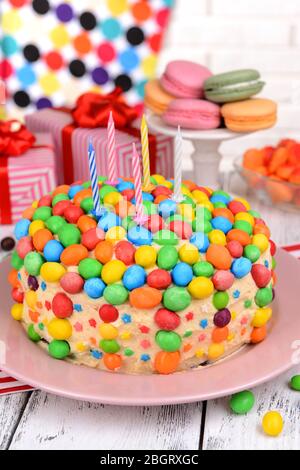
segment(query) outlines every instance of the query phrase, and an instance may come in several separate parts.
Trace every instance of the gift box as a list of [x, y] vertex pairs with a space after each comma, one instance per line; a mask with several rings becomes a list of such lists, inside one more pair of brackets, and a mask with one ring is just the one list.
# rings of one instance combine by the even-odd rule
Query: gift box
[[[55, 188], [57, 184], [55, 163], [54, 148], [51, 135], [48, 133], [38, 133], [33, 136], [25, 127], [16, 121], [0, 122], [0, 224], [13, 224], [19, 220], [24, 210], [31, 205], [33, 201], [40, 198]], [[12, 130], [8, 132], [7, 129], [9, 125]]]
[[[96, 154], [97, 171], [99, 175], [108, 176], [107, 145], [107, 131], [106, 127], [109, 112], [112, 111], [116, 126], [116, 157], [117, 175], [125, 177], [132, 176], [132, 142], [136, 144], [137, 151], [141, 153], [139, 122], [136, 118], [136, 112], [123, 101], [123, 97], [119, 95], [122, 91], [117, 89], [107, 95], [103, 95], [92, 93], [87, 93], [81, 96], [77, 101], [75, 108], [71, 109], [64, 108], [39, 110], [25, 117], [26, 125], [33, 133], [40, 132], [51, 132], [55, 148], [56, 164], [59, 183], [71, 184], [75, 181], [90, 179], [87, 154], [89, 141], [92, 139]], [[173, 177], [173, 138], [159, 134], [149, 134], [150, 166], [151, 174], [160, 173], [167, 178]]]

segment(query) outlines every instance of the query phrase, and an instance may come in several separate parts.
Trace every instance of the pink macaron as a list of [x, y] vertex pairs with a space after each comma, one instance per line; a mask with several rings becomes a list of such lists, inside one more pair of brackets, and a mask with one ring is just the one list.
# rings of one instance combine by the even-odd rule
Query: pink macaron
[[220, 107], [214, 103], [207, 101], [196, 99], [176, 99], [171, 102], [168, 107], [166, 112], [161, 116], [164, 122], [171, 126], [181, 126], [182, 128], [204, 130], [215, 129], [220, 126], [221, 120]]
[[190, 61], [182, 60], [176, 60], [168, 63], [164, 72], [160, 80], [160, 83], [164, 90], [176, 97], [181, 98], [201, 98], [204, 96], [203, 85], [206, 79], [212, 76], [212, 74], [209, 69], [199, 64]]

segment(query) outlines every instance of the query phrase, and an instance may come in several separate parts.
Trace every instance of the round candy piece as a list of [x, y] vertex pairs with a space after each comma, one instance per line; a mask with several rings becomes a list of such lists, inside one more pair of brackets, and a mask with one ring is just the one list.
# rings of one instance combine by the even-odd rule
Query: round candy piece
[[67, 292], [71, 294], [76, 294], [82, 291], [83, 286], [84, 282], [82, 278], [78, 273], [72, 272], [67, 272], [61, 277], [60, 282], [61, 287]]
[[161, 216], [160, 216], [157, 214], [151, 214], [148, 219], [145, 223], [144, 226], [153, 233], [155, 233], [160, 230], [163, 229], [164, 225], [164, 221]]
[[210, 262], [216, 269], [228, 270], [231, 267], [232, 259], [228, 249], [224, 246], [220, 245], [212, 244], [208, 247], [208, 249], [206, 253], [206, 261]]
[[65, 265], [70, 266], [74, 266], [78, 265], [80, 261], [88, 257], [88, 251], [86, 247], [81, 244], [75, 244], [69, 246], [65, 248], [61, 254], [61, 258], [60, 256], [61, 262]]
[[131, 305], [136, 308], [141, 309], [151, 309], [157, 306], [161, 301], [162, 297], [162, 293], [158, 290], [149, 286], [145, 286], [134, 289], [130, 292], [129, 299]]
[[58, 282], [63, 275], [64, 275], [66, 271], [64, 267], [59, 263], [53, 262], [47, 262], [42, 265], [40, 272], [41, 277], [46, 281], [51, 282]]
[[65, 319], [55, 318], [51, 320], [47, 326], [48, 331], [52, 338], [58, 340], [65, 340], [69, 339], [72, 334], [72, 327], [69, 321]]
[[159, 250], [157, 259], [157, 263], [158, 267], [163, 269], [168, 270], [172, 269], [177, 263], [179, 255], [175, 247], [173, 246], [164, 246]]
[[[227, 243], [226, 247], [233, 258], [238, 258], [242, 256], [243, 254], [243, 247], [241, 243], [239, 241], [235, 240], [232, 240]], [[249, 257], [245, 255], [247, 258]]]
[[184, 221], [174, 220], [169, 225], [169, 229], [175, 233], [179, 238], [180, 239], [190, 239], [192, 235], [192, 228], [190, 224], [190, 223]]
[[262, 427], [265, 433], [270, 436], [275, 437], [279, 435], [282, 432], [284, 424], [283, 419], [279, 412], [275, 411], [268, 411], [264, 416], [262, 422]]
[[255, 313], [252, 322], [252, 326], [258, 328], [259, 328], [265, 325], [270, 319], [272, 315], [272, 309], [268, 307], [263, 307], [265, 308], [258, 308]]
[[72, 315], [73, 311], [73, 303], [71, 299], [64, 293], [58, 293], [53, 297], [52, 304], [52, 309], [55, 316], [59, 318], [66, 318]]
[[232, 224], [228, 218], [221, 216], [216, 216], [218, 217], [214, 217], [211, 221], [211, 223], [214, 229], [220, 230], [224, 233], [227, 234], [229, 230], [233, 229], [232, 228]]
[[226, 326], [226, 325], [230, 323], [231, 317], [230, 311], [226, 308], [225, 308], [221, 310], [220, 310], [214, 315], [214, 319], [213, 320], [216, 327], [222, 328]]
[[145, 268], [149, 268], [154, 266], [156, 261], [157, 254], [155, 248], [152, 246], [145, 245], [138, 248], [137, 249], [135, 253], [135, 262], [141, 266]]
[[117, 282], [121, 280], [125, 271], [127, 267], [126, 266], [122, 261], [118, 260], [111, 260], [103, 266], [101, 273], [101, 276], [103, 280], [106, 284], [112, 284]]
[[227, 292], [219, 291], [221, 292], [216, 292], [213, 296], [213, 303], [214, 307], [218, 310], [220, 310], [224, 308], [228, 305], [229, 301], [229, 296]]
[[186, 288], [182, 287], [170, 287], [164, 292], [163, 299], [163, 304], [167, 309], [175, 312], [183, 310], [189, 306], [191, 302], [191, 297], [189, 293]]
[[236, 220], [234, 224], [234, 229], [236, 229], [241, 230], [245, 232], [249, 235], [252, 235], [253, 231], [253, 229], [250, 223], [244, 220]]
[[169, 272], [165, 270], [161, 269], [154, 269], [147, 277], [147, 284], [151, 287], [155, 288], [156, 289], [166, 289], [172, 282], [172, 278]]
[[31, 341], [36, 342], [40, 341], [41, 339], [40, 335], [36, 332], [33, 324], [30, 324], [28, 327], [27, 332], [28, 336]]
[[145, 270], [142, 266], [136, 265], [131, 265], [133, 266], [129, 266], [124, 274], [123, 279], [122, 281], [125, 287], [130, 291], [144, 285], [146, 281], [146, 274]]
[[177, 209], [177, 203], [174, 201], [170, 199], [165, 199], [159, 203], [158, 208], [159, 215], [160, 215], [165, 219], [170, 216], [176, 213]]
[[119, 284], [110, 284], [104, 289], [104, 293], [103, 294], [106, 301], [113, 305], [120, 305], [126, 302], [126, 301], [128, 297], [128, 290], [123, 286]]
[[53, 208], [52, 210], [52, 214], [55, 216], [64, 216], [64, 213], [66, 209], [70, 204], [71, 206], [71, 201], [69, 200], [62, 200], [58, 202], [57, 202]]
[[290, 383], [291, 388], [296, 391], [300, 391], [300, 375], [296, 375], [292, 377]]
[[186, 263], [191, 265], [195, 263], [199, 260], [199, 252], [197, 247], [191, 243], [185, 243], [180, 247], [179, 252], [179, 256], [181, 260], [182, 261]]
[[16, 248], [16, 250], [20, 258], [24, 259], [27, 254], [32, 251], [33, 251], [34, 247], [33, 246], [31, 237], [25, 236], [27, 237], [22, 237], [18, 242]]
[[112, 212], [106, 212], [100, 219], [98, 223], [98, 226], [106, 232], [112, 227], [119, 226], [123, 225], [122, 224], [122, 221], [120, 217], [114, 213]]
[[156, 335], [155, 340], [159, 347], [163, 350], [168, 352], [172, 352], [177, 351], [180, 349], [182, 340], [180, 336], [176, 333], [172, 331], [168, 331], [160, 330]]
[[11, 315], [15, 320], [19, 321], [22, 319], [23, 313], [23, 303], [15, 303], [11, 308]]
[[256, 245], [251, 244], [244, 247], [243, 255], [251, 261], [251, 263], [255, 263], [260, 257], [261, 255], [261, 253], [259, 249]]
[[41, 220], [45, 222], [46, 221], [50, 218], [52, 214], [52, 210], [50, 207], [46, 206], [41, 206], [43, 207], [38, 207], [35, 211], [32, 218], [34, 220]]
[[115, 339], [102, 339], [99, 344], [100, 348], [106, 353], [108, 353], [112, 354], [116, 353], [120, 350], [120, 346], [119, 345]]
[[193, 265], [193, 272], [195, 276], [200, 277], [198, 276], [210, 277], [213, 275], [214, 271], [212, 264], [206, 261], [199, 261]]
[[79, 207], [72, 204], [69, 204], [66, 208], [63, 214], [67, 222], [71, 223], [72, 224], [76, 224], [79, 218], [83, 215], [84, 215], [84, 211]]
[[100, 336], [104, 339], [108, 339], [109, 340], [117, 338], [118, 334], [118, 329], [112, 325], [108, 323], [102, 323], [99, 327], [99, 332]]
[[193, 277], [193, 270], [189, 264], [182, 262], [180, 262], [173, 268], [172, 273], [172, 278], [174, 283], [178, 286], [184, 287], [186, 286], [192, 281]]
[[210, 243], [207, 235], [202, 232], [197, 232], [193, 234], [193, 235], [190, 239], [190, 243], [191, 243], [197, 247], [197, 248], [201, 253], [205, 253], [207, 250], [209, 246], [209, 242]]
[[234, 260], [231, 267], [231, 270], [235, 277], [239, 279], [246, 276], [251, 270], [252, 265], [250, 260], [248, 258], [242, 257]]
[[98, 260], [90, 258], [86, 258], [79, 262], [78, 269], [79, 274], [85, 279], [88, 279], [101, 276], [100, 275], [102, 270], [102, 265]]
[[19, 257], [18, 253], [15, 250], [12, 254], [11, 261], [11, 265], [14, 269], [19, 270], [23, 266], [24, 262], [24, 260], [23, 259]]
[[251, 273], [252, 277], [257, 287], [262, 288], [267, 286], [271, 280], [272, 274], [271, 270], [268, 269], [265, 265], [259, 264], [255, 264], [252, 266]]
[[151, 232], [145, 228], [141, 226], [134, 226], [129, 229], [127, 235], [128, 240], [133, 243], [133, 244], [138, 246], [145, 245], [151, 245], [153, 236]]
[[28, 219], [20, 219], [16, 224], [14, 230], [14, 234], [17, 240], [18, 240], [23, 237], [28, 235], [29, 231], [29, 227], [31, 223], [32, 222]]
[[255, 402], [255, 398], [253, 393], [250, 391], [246, 390], [235, 394], [231, 397], [230, 403], [230, 407], [232, 411], [236, 414], [242, 415], [248, 413], [253, 407]]
[[67, 341], [59, 340], [54, 340], [49, 343], [48, 350], [50, 355], [54, 358], [59, 359], [63, 359], [69, 355], [70, 351], [70, 347]]
[[203, 299], [208, 297], [212, 294], [214, 290], [214, 286], [211, 280], [206, 277], [204, 277], [200, 276], [193, 279], [190, 283], [188, 287], [189, 292], [194, 298], [199, 299]]
[[31, 290], [35, 291], [38, 290], [39, 286], [39, 284], [37, 278], [35, 276], [29, 275], [27, 280], [28, 286]]
[[59, 240], [65, 248], [66, 247], [75, 244], [81, 243], [80, 242], [81, 238], [81, 234], [80, 230], [76, 227], [74, 225], [65, 223], [59, 230], [58, 233]]
[[66, 225], [66, 220], [62, 217], [57, 215], [53, 215], [47, 220], [46, 225], [49, 230], [54, 234], [58, 234], [59, 230], [65, 225]]
[[61, 255], [64, 249], [63, 245], [58, 241], [56, 240], [51, 240], [46, 243], [46, 244], [43, 252], [44, 256], [47, 261], [55, 262], [59, 262], [60, 260]]
[[23, 303], [24, 299], [24, 293], [20, 288], [16, 287], [14, 287], [11, 292], [11, 295], [14, 301], [18, 303]]
[[108, 323], [116, 321], [118, 319], [119, 313], [117, 309], [117, 308], [112, 305], [108, 304], [103, 304], [99, 309], [99, 315], [102, 321], [106, 323]]
[[250, 338], [251, 338], [251, 342], [254, 344], [256, 344], [263, 341], [266, 337], [267, 333], [266, 325], [263, 325], [265, 326], [254, 328], [252, 330]]
[[49, 241], [53, 239], [53, 236], [49, 229], [44, 228], [39, 230], [33, 235], [32, 240], [34, 246], [37, 251], [43, 251], [45, 246]]
[[272, 302], [273, 298], [273, 294], [272, 289], [268, 287], [259, 288], [255, 296], [255, 302], [259, 307], [263, 307], [266, 306]]
[[165, 351], [161, 351], [156, 354], [154, 363], [154, 367], [155, 371], [161, 374], [170, 374], [176, 371], [179, 364], [180, 358], [180, 351], [170, 352]]
[[212, 279], [212, 281], [216, 290], [221, 291], [225, 291], [231, 287], [233, 287], [232, 286], [234, 282], [234, 276], [230, 271], [224, 270], [218, 270], [214, 275]]
[[175, 329], [179, 326], [180, 322], [180, 318], [176, 313], [166, 309], [162, 308], [158, 310], [157, 311], [154, 318], [154, 319], [159, 328], [165, 330], [170, 331]]
[[43, 257], [40, 253], [34, 252], [29, 252], [25, 257], [24, 262], [24, 266], [28, 274], [35, 276], [39, 275], [40, 273], [41, 268], [44, 262], [44, 258]]
[[82, 245], [84, 245], [87, 249], [91, 251], [91, 250], [95, 249], [96, 245], [105, 238], [105, 234], [103, 230], [98, 227], [95, 227], [88, 230], [82, 234], [81, 241]]
[[128, 266], [134, 263], [134, 257], [136, 249], [135, 248], [131, 243], [125, 240], [123, 240], [118, 242], [115, 246], [115, 254], [116, 258], [123, 262], [124, 264]]
[[111, 242], [107, 240], [103, 240], [97, 244], [94, 253], [96, 258], [99, 262], [104, 264], [110, 261], [113, 255], [114, 248], [112, 243]]
[[103, 358], [103, 362], [107, 369], [111, 370], [115, 370], [120, 368], [122, 364], [122, 358], [120, 355], [116, 354], [112, 354], [106, 353]]
[[95, 299], [100, 298], [103, 294], [106, 285], [101, 279], [96, 277], [96, 278], [88, 278], [84, 284], [84, 290], [89, 297]]
[[176, 245], [177, 245], [179, 240], [177, 234], [169, 230], [165, 229], [163, 229], [156, 232], [153, 236], [153, 241], [159, 245], [165, 246]]

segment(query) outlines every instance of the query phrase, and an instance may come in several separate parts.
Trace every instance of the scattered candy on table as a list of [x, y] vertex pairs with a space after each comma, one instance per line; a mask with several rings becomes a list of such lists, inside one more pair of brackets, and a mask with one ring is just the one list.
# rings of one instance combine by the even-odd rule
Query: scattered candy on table
[[284, 422], [282, 417], [279, 412], [275, 411], [268, 411], [264, 416], [262, 422], [262, 427], [265, 433], [270, 436], [275, 437], [279, 435], [282, 431], [283, 430]]
[[255, 402], [255, 398], [252, 392], [247, 390], [234, 394], [231, 398], [230, 403], [230, 407], [232, 411], [236, 414], [245, 414], [249, 412], [253, 407]]

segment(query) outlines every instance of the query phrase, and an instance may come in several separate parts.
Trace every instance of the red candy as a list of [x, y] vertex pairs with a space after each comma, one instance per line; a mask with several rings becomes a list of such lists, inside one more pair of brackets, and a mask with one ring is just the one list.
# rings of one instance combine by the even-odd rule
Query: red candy
[[73, 311], [73, 304], [71, 300], [66, 294], [62, 293], [58, 293], [53, 297], [52, 304], [52, 310], [56, 317], [61, 318], [66, 318], [72, 315]]
[[276, 245], [273, 240], [270, 239], [269, 241], [270, 245], [270, 252], [272, 256], [274, 256], [276, 252]]
[[164, 330], [168, 330], [168, 331], [176, 329], [179, 326], [180, 322], [180, 318], [176, 313], [163, 308], [162, 308], [158, 310], [157, 311], [154, 318], [154, 319], [159, 328]]
[[237, 258], [241, 257], [243, 253], [243, 247], [239, 241], [235, 240], [232, 240], [228, 242], [226, 246], [232, 257]]
[[78, 273], [74, 272], [67, 272], [61, 277], [60, 282], [61, 287], [67, 292], [71, 294], [76, 294], [82, 291], [84, 283], [84, 281], [80, 275]]
[[65, 219], [70, 223], [76, 223], [80, 216], [84, 215], [84, 211], [78, 206], [72, 205], [74, 204], [69, 204], [67, 208], [65, 209], [64, 214]]
[[233, 284], [235, 279], [233, 274], [229, 271], [224, 270], [220, 270], [216, 272], [212, 278], [212, 281], [214, 285], [215, 289], [219, 290], [220, 291], [224, 291], [230, 288]]
[[52, 202], [52, 195], [48, 194], [49, 195], [42, 196], [39, 201], [38, 203], [38, 207], [46, 206], [50, 207]]
[[144, 226], [153, 233], [154, 233], [164, 228], [164, 222], [161, 216], [157, 214], [152, 214], [154, 215], [149, 216], [148, 220], [144, 223]]
[[11, 292], [11, 295], [14, 301], [18, 303], [23, 303], [24, 297], [24, 292], [19, 288], [18, 287], [14, 287]]
[[228, 207], [230, 210], [234, 215], [240, 212], [247, 212], [247, 208], [239, 201], [234, 200], [229, 202]]
[[193, 231], [192, 233], [192, 228], [190, 224], [186, 222], [177, 220], [173, 220], [169, 225], [169, 229], [173, 232], [175, 232], [178, 237], [182, 239], [187, 239], [191, 238]]
[[115, 247], [115, 255], [117, 259], [123, 262], [127, 265], [130, 265], [134, 263], [134, 259], [135, 249], [133, 245], [129, 242], [125, 240], [121, 240], [123, 241], [118, 242]]
[[66, 209], [71, 203], [71, 201], [69, 200], [62, 200], [57, 203], [56, 202], [55, 206], [54, 206], [52, 211], [53, 215], [59, 216], [63, 216]]
[[272, 272], [265, 266], [261, 264], [254, 264], [251, 270], [251, 274], [257, 286], [257, 287], [262, 288], [267, 286], [270, 281], [272, 276]]
[[112, 305], [108, 304], [103, 304], [99, 309], [99, 315], [102, 321], [106, 323], [108, 323], [116, 321], [118, 319], [119, 313], [117, 309], [117, 308]]
[[89, 251], [94, 250], [99, 241], [101, 241], [105, 239], [105, 234], [103, 230], [100, 228], [96, 227], [88, 230], [82, 234], [81, 242]]
[[34, 250], [31, 237], [22, 237], [18, 242], [16, 248], [16, 250], [20, 258], [24, 259], [26, 255], [30, 252]]
[[151, 193], [154, 198], [155, 198], [162, 195], [169, 196], [172, 194], [172, 190], [164, 186], [157, 186]]
[[135, 194], [135, 191], [132, 189], [127, 189], [121, 192], [121, 193], [125, 199], [127, 199], [129, 201], [134, 198]]
[[148, 275], [147, 280], [147, 284], [151, 287], [158, 289], [164, 289], [168, 287], [172, 282], [172, 280], [171, 276], [169, 272], [163, 269], [155, 269]]

